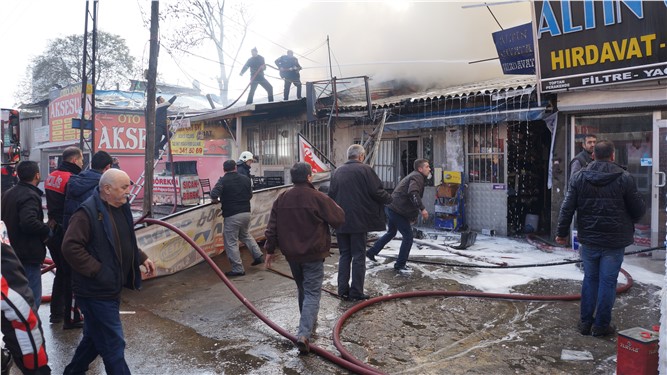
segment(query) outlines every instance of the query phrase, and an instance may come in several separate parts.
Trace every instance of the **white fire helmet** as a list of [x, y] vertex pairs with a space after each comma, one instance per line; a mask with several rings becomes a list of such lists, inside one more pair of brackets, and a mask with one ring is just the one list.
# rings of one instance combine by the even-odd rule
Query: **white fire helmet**
[[254, 158], [253, 154], [252, 153], [248, 151], [245, 151], [241, 153], [239, 157], [239, 161], [245, 162], [249, 160], [253, 160]]

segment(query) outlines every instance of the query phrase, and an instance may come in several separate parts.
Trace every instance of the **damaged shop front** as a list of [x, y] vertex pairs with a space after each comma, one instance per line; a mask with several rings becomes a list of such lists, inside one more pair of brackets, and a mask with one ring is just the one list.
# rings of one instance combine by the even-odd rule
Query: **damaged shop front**
[[[529, 232], [550, 230], [551, 193], [548, 182], [552, 136], [545, 120], [551, 111], [545, 98], [538, 102], [534, 78], [492, 80], [469, 86], [440, 90], [420, 96], [416, 94], [409, 98], [386, 98], [373, 110], [379, 113], [385, 110], [389, 112], [381, 140], [374, 168], [388, 189], [393, 189], [400, 179], [412, 171], [414, 160], [421, 158], [429, 160], [433, 167], [433, 177], [423, 197], [431, 218], [435, 213], [437, 187], [443, 181], [443, 171], [461, 172], [464, 187], [462, 220], [470, 230], [506, 236], [518, 236]], [[339, 123], [336, 129], [337, 152], [342, 153], [349, 142], [363, 142], [377, 125], [369, 125], [345, 127]]]

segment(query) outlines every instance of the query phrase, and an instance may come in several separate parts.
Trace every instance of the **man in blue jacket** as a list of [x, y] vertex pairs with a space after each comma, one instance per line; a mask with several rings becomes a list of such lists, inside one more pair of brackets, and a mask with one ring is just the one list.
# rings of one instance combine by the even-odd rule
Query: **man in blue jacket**
[[634, 224], [646, 213], [646, 206], [632, 176], [615, 162], [614, 145], [609, 141], [603, 140], [596, 143], [594, 149], [594, 161], [571, 178], [559, 215], [556, 240], [560, 244], [566, 244], [573, 215], [577, 212], [578, 239], [580, 243], [580, 252], [584, 267], [584, 277], [581, 294], [580, 318], [577, 329], [582, 335], [605, 336], [615, 333], [616, 329], [611, 322], [613, 306], [615, 302], [617, 279], [624, 257], [625, 247], [634, 243]]
[[123, 171], [116, 169], [109, 169], [101, 177], [98, 188], [80, 207], [71, 218], [63, 243], [63, 256], [70, 265], [72, 270], [73, 291], [77, 297], [77, 302], [85, 317], [84, 321], [83, 336], [70, 363], [65, 369], [64, 374], [81, 374], [87, 372], [89, 365], [100, 355], [103, 360], [107, 374], [129, 374], [130, 372], [124, 357], [125, 342], [119, 313], [121, 292], [124, 287], [131, 289], [140, 289], [142, 277], [140, 266], [145, 267], [147, 276], [151, 276], [155, 270], [154, 264], [138, 246], [134, 230], [132, 216], [127, 197], [131, 187], [129, 176]]

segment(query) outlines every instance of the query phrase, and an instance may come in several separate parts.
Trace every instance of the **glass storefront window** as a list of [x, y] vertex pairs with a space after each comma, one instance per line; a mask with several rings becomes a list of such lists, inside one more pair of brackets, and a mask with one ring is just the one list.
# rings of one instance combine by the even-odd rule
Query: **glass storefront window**
[[581, 151], [581, 142], [585, 134], [592, 134], [597, 136], [597, 140], [609, 140], [613, 142], [615, 147], [615, 162], [626, 168], [633, 177], [644, 201], [647, 205], [647, 212], [635, 226], [635, 244], [650, 246], [651, 220], [651, 188], [652, 176], [653, 114], [649, 112], [635, 113], [573, 116], [574, 137], [575, 141], [572, 152], [573, 156]]

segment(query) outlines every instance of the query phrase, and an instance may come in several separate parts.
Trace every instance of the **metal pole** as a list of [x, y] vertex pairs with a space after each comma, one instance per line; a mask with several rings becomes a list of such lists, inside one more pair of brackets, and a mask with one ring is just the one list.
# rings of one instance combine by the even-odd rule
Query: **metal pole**
[[91, 106], [91, 117], [92, 127], [91, 131], [90, 152], [90, 161], [95, 152], [95, 102], [96, 80], [96, 57], [98, 45], [97, 44], [98, 40], [97, 39], [97, 16], [98, 0], [94, 0], [93, 9], [93, 31], [92, 48], [91, 71], [92, 83]]
[[146, 132], [145, 163], [144, 195], [143, 204], [143, 215], [152, 216], [152, 197], [154, 170], [155, 132], [156, 82], [159, 47], [158, 34], [159, 18], [159, 1], [151, 1], [151, 8], [150, 46], [149, 61], [149, 66], [147, 80]]
[[85, 20], [85, 26], [83, 37], [83, 53], [82, 76], [81, 104], [79, 116], [80, 122], [80, 143], [79, 147], [83, 152], [84, 148], [84, 129], [85, 119], [87, 84], [86, 68], [87, 54], [87, 45], [88, 23], [89, 5], [90, 1], [86, 1]]
[[331, 60], [331, 52], [329, 40], [329, 36], [327, 34], [327, 40], [328, 56], [330, 72], [330, 78], [333, 79], [332, 67]]

